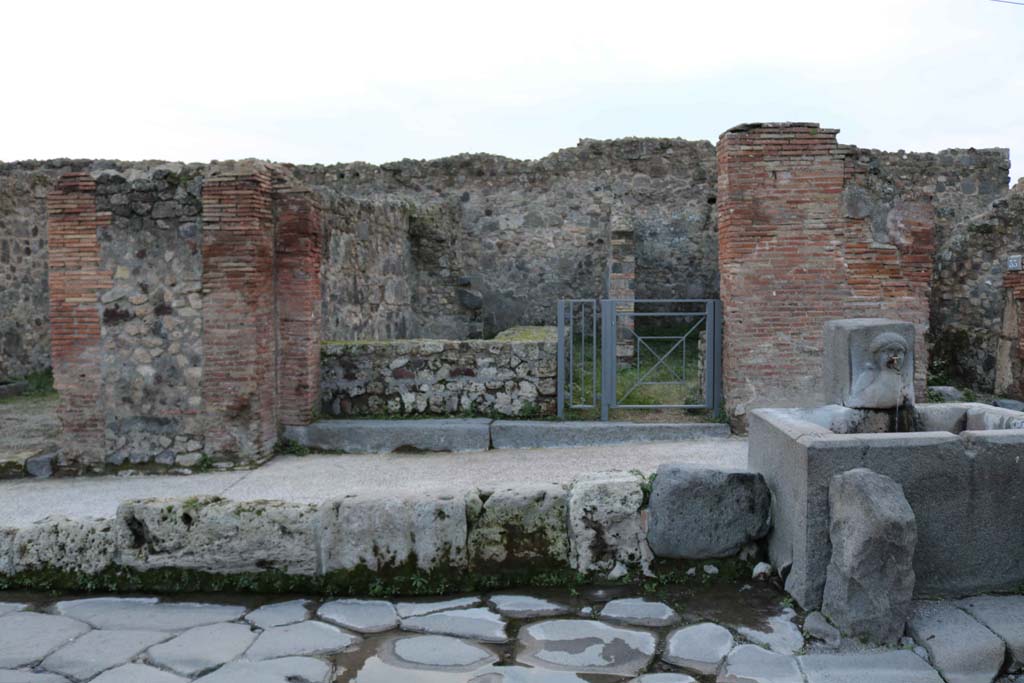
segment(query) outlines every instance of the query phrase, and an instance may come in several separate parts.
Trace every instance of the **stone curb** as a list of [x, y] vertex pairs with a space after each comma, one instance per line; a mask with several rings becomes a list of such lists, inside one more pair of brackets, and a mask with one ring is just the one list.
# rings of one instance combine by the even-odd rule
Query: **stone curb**
[[[414, 571], [465, 574], [513, 568], [525, 576], [554, 570], [615, 579], [649, 570], [653, 556], [647, 542], [648, 509], [643, 490], [645, 479], [636, 473], [616, 471], [583, 475], [569, 485], [527, 485], [496, 491], [444, 490], [376, 496], [349, 495], [317, 505], [278, 500], [234, 501], [215, 496], [168, 499], [123, 500], [113, 519], [50, 517], [19, 528], [0, 528], [0, 574], [31, 578], [34, 573], [55, 570], [83, 577], [121, 569], [143, 572], [154, 570], [179, 570], [228, 575], [257, 575], [265, 571], [296, 577], [380, 577], [385, 579]], [[695, 516], [705, 521], [718, 513], [713, 504]], [[538, 540], [529, 543], [523, 538], [524, 530]]]
[[542, 448], [605, 445], [623, 443], [687, 440], [709, 438], [727, 438], [732, 434], [728, 424], [708, 423], [639, 423], [617, 422], [575, 421], [558, 422], [544, 421], [495, 420], [491, 426], [492, 448]]
[[285, 439], [306, 447], [349, 453], [382, 453], [406, 450], [435, 452], [442, 451], [476, 451], [492, 449], [515, 449], [573, 447], [718, 438], [727, 438], [732, 434], [728, 425], [715, 423], [659, 423], [653, 424], [618, 422], [577, 421], [567, 422], [507, 420], [490, 420], [485, 418], [392, 420], [349, 419], [322, 420], [307, 426], [287, 427], [284, 432]]

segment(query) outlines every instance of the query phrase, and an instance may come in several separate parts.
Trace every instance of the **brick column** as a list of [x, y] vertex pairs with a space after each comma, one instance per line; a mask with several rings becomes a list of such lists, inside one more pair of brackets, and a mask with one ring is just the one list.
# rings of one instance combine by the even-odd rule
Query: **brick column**
[[281, 425], [303, 425], [312, 421], [319, 405], [321, 320], [322, 316], [321, 291], [322, 229], [320, 208], [313, 193], [307, 189], [286, 186], [275, 189], [274, 199], [276, 219], [276, 274], [279, 354], [278, 359], [278, 382]]
[[204, 364], [201, 389], [207, 452], [216, 459], [243, 461], [267, 456], [277, 436], [275, 299], [274, 294], [274, 234], [270, 173], [259, 165], [240, 165], [232, 168], [217, 169], [205, 180], [202, 192], [203, 214], [203, 342]]
[[995, 389], [997, 393], [1019, 399], [1024, 399], [1024, 314], [1024, 272], [1014, 271], [1005, 273], [1003, 283], [1006, 297], [997, 354]]
[[823, 324], [830, 319], [853, 317], [892, 317], [917, 324], [916, 359], [919, 391], [923, 391], [927, 360], [924, 338], [929, 316], [928, 303], [934, 221], [932, 205], [925, 199], [899, 197], [889, 210], [889, 235], [873, 235], [869, 216], [843, 209], [844, 188], [863, 182], [864, 174], [836, 142], [836, 130], [798, 124], [753, 124], [735, 127], [722, 135], [718, 147], [719, 259], [724, 320], [723, 377], [727, 410], [741, 421], [750, 408], [771, 405], [812, 405], [821, 401], [820, 383]]
[[[631, 221], [626, 217], [613, 213], [611, 217], [610, 233], [610, 251], [607, 293], [608, 298], [619, 301], [615, 308], [621, 312], [631, 313], [635, 311], [636, 285], [636, 255], [635, 230]], [[619, 317], [616, 335], [616, 356], [620, 363], [631, 365], [635, 363], [635, 338], [632, 332], [635, 328], [635, 317], [630, 315]]]
[[62, 177], [47, 197], [49, 292], [54, 383], [60, 397], [58, 412], [62, 427], [61, 441], [61, 467], [80, 469], [97, 469], [103, 467], [105, 452], [104, 420], [101, 408], [101, 346], [100, 293], [112, 287], [112, 272], [101, 269], [98, 230], [110, 226], [111, 214], [96, 210], [96, 184], [87, 173], [72, 173]]

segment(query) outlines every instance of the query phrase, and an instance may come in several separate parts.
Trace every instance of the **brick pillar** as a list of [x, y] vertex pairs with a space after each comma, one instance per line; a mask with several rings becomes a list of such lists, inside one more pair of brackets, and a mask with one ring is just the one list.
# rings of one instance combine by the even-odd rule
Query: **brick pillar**
[[[630, 219], [614, 213], [611, 218], [610, 253], [607, 298], [618, 300], [617, 311], [632, 313], [635, 309], [636, 263], [635, 231]], [[619, 318], [616, 336], [616, 357], [622, 364], [633, 364], [635, 360], [635, 338], [632, 332], [635, 328], [635, 317], [628, 315]]]
[[1024, 400], [1024, 272], [1012, 271], [1005, 274], [1003, 284], [1005, 291], [1005, 305], [997, 353], [995, 389], [996, 393], [1010, 397]]
[[274, 293], [274, 265], [275, 247], [270, 173], [259, 165], [242, 165], [226, 169], [217, 169], [205, 180], [202, 192], [203, 214], [203, 342], [204, 364], [201, 389], [207, 452], [216, 459], [243, 461], [257, 459], [270, 453], [277, 435], [275, 298]]
[[276, 272], [279, 355], [278, 360], [278, 382], [281, 425], [303, 425], [312, 421], [319, 404], [321, 317], [321, 279], [322, 237], [320, 208], [313, 193], [306, 189], [285, 186], [275, 189], [274, 197], [276, 220]]
[[87, 173], [72, 173], [62, 177], [47, 197], [49, 292], [54, 383], [60, 397], [58, 412], [62, 427], [61, 442], [61, 466], [71, 469], [97, 469], [103, 467], [105, 452], [104, 420], [101, 408], [101, 346], [100, 293], [112, 287], [112, 272], [101, 269], [98, 230], [110, 226], [111, 214], [96, 210], [96, 184]]
[[724, 321], [723, 377], [727, 411], [739, 421], [753, 407], [814, 405], [821, 401], [823, 329], [826, 320], [853, 317], [892, 317], [916, 324], [918, 333], [915, 349], [918, 391], [923, 393], [927, 359], [924, 335], [928, 326], [934, 211], [927, 198], [900, 197], [888, 208], [888, 235], [874, 234], [869, 214], [844, 205], [844, 189], [864, 182], [864, 172], [836, 142], [837, 130], [820, 128], [816, 123], [742, 125], [723, 133], [718, 144], [719, 260]]

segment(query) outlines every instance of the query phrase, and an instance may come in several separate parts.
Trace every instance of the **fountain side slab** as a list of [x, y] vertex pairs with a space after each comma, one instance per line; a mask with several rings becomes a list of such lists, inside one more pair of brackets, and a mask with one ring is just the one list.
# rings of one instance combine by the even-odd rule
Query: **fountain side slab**
[[[949, 431], [842, 434], [829, 429], [850, 418], [816, 411], [765, 409], [751, 413], [749, 468], [764, 475], [773, 493], [773, 530], [768, 547], [773, 564], [788, 571], [785, 587], [806, 610], [819, 608], [830, 554], [828, 490], [832, 476], [861, 466], [886, 475], [901, 483], [917, 520], [919, 537], [914, 562], [917, 596], [956, 596], [1014, 589], [1024, 582], [1024, 446], [1024, 429], [970, 430], [955, 434]], [[976, 413], [974, 424], [1013, 424], [1024, 415], [991, 414], [989, 410], [1001, 410], [978, 404], [963, 404], [965, 414]], [[929, 419], [959, 423], [959, 407], [951, 408], [942, 420], [936, 411]]]

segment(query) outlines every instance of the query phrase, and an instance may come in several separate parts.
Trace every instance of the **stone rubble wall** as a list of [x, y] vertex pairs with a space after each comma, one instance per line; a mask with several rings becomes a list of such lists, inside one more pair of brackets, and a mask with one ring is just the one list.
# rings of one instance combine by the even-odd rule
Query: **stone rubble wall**
[[[660, 513], [648, 507], [645, 492], [648, 480], [633, 472], [590, 473], [568, 486], [549, 484], [522, 485], [493, 491], [441, 490], [383, 496], [350, 496], [317, 504], [278, 501], [233, 501], [218, 497], [122, 501], [113, 519], [71, 519], [53, 516], [21, 528], [0, 528], [0, 574], [30, 584], [35, 573], [58, 570], [85, 586], [92, 575], [121, 570], [184, 570], [226, 575], [277, 572], [291, 576], [333, 579], [332, 589], [366, 590], [358, 582], [387, 581], [419, 573], [456, 579], [470, 573], [520, 582], [551, 571], [615, 579], [651, 574], [659, 568], [647, 542], [647, 518]], [[745, 493], [751, 482], [734, 492], [734, 482], [711, 470], [699, 470], [690, 475], [696, 488], [709, 494], [688, 506], [707, 556], [691, 557], [668, 548], [668, 557], [696, 562], [736, 557], [736, 526], [748, 541], [738, 555], [745, 563], [757, 559], [757, 544], [769, 527], [767, 505], [720, 514], [713, 500]], [[679, 544], [690, 546], [685, 519], [678, 520]], [[758, 475], [749, 476], [761, 490], [767, 499], [767, 489]], [[666, 564], [669, 571], [690, 565]], [[762, 529], [754, 537], [742, 529]]]
[[338, 417], [476, 414], [480, 415], [535, 416], [555, 414], [557, 349], [553, 335], [546, 341], [476, 340], [406, 340], [386, 342], [352, 342], [323, 345], [320, 390], [323, 414]]

